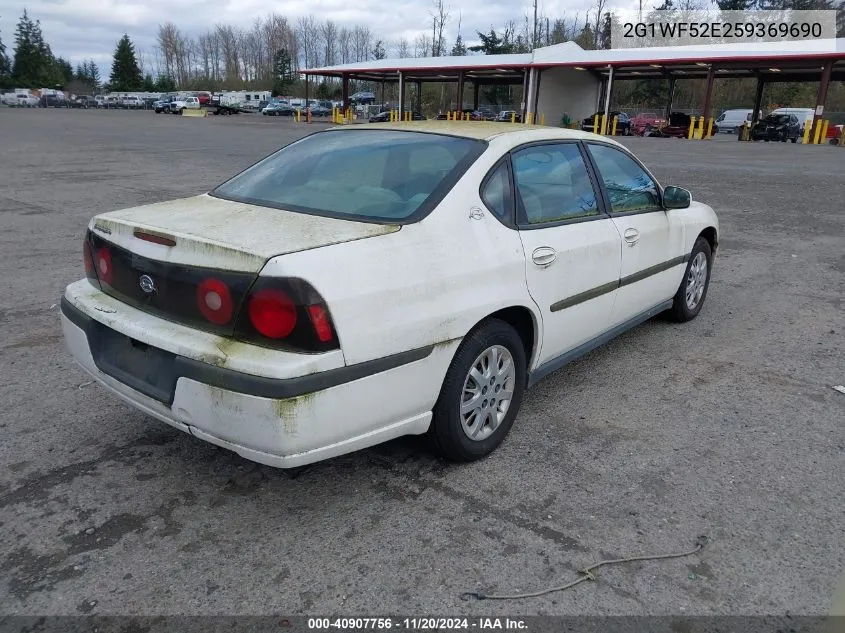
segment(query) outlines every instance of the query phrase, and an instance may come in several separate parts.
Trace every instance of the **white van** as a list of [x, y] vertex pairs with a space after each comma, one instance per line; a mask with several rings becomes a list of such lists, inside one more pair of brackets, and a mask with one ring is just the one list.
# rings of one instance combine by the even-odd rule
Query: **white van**
[[737, 129], [746, 121], [749, 125], [752, 121], [753, 109], [734, 109], [723, 112], [715, 121], [715, 130], [719, 133], [726, 133], [731, 134], [736, 133]]
[[796, 116], [801, 127], [801, 134], [803, 135], [806, 122], [808, 121], [812, 122], [815, 112], [814, 108], [797, 108], [785, 107], [783, 108], [778, 108], [772, 111], [771, 114], [790, 114]]

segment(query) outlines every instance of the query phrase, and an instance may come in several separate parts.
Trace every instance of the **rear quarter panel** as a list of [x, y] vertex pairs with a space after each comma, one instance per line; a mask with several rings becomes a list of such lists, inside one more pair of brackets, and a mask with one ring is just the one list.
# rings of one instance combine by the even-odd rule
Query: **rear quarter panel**
[[[435, 210], [420, 222], [404, 226], [394, 233], [281, 256], [270, 260], [261, 274], [269, 276], [297, 276], [308, 280], [326, 300], [336, 327], [346, 363], [353, 364], [428, 345], [456, 341], [489, 314], [505, 307], [524, 306], [534, 314], [536, 335], [540, 333], [536, 307], [528, 295], [525, 278], [523, 249], [518, 233], [499, 222], [486, 208], [480, 199], [479, 183], [503, 152], [491, 147], [475, 163]], [[483, 211], [481, 219], [471, 219], [470, 214], [474, 208]]]

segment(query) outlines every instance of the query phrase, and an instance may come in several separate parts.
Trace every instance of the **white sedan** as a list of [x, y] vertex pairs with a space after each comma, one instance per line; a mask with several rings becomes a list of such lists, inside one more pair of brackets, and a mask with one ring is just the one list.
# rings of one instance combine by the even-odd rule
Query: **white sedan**
[[281, 467], [297, 467], [409, 434], [429, 434], [438, 448], [451, 460], [471, 461], [489, 454], [501, 444], [517, 416], [525, 390], [553, 371], [660, 312], [680, 322], [695, 318], [705, 300], [720, 228], [715, 212], [678, 187], [663, 187], [631, 153], [611, 139], [572, 130], [478, 122], [427, 122], [346, 126], [315, 133], [285, 147], [205, 195], [97, 215], [91, 220], [84, 242], [86, 278], [68, 286], [61, 302], [63, 332], [71, 354], [91, 376], [136, 408], [179, 429], [255, 461]]

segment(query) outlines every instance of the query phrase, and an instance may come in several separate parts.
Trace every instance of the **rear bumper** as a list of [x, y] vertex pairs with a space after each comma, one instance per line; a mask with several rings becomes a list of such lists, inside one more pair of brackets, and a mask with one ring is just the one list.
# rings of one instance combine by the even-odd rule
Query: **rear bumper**
[[291, 378], [269, 378], [247, 374], [177, 355], [174, 360], [174, 387], [169, 401], [144, 392], [144, 387], [99, 366], [95, 358], [96, 342], [91, 338], [95, 329], [104, 325], [63, 298], [61, 305], [61, 321], [67, 347], [78, 364], [98, 382], [136, 408], [174, 427], [254, 461], [283, 468], [300, 466], [350, 452], [409, 434], [422, 434], [428, 429], [434, 404], [457, 342], [415, 350], [411, 353]]

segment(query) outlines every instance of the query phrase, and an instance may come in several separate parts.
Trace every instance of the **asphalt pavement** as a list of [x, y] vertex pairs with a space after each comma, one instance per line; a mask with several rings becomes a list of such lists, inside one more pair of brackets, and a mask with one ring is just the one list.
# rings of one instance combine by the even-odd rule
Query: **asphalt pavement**
[[[845, 332], [845, 147], [636, 138], [625, 141], [665, 184], [683, 185], [718, 211], [722, 224], [721, 243], [706, 304], [697, 320], [681, 326], [656, 318], [552, 376], [529, 392], [508, 440], [491, 458], [461, 467], [440, 461], [418, 438], [403, 439], [312, 466], [295, 477], [201, 442], [135, 411], [90, 381], [73, 363], [62, 342], [57, 307], [64, 286], [83, 276], [81, 242], [88, 219], [96, 213], [203, 192], [315, 126], [252, 115], [196, 119], [140, 112], [1, 109], [0, 116], [0, 548], [0, 613], [11, 614], [532, 614], [824, 614], [845, 568], [845, 396], [831, 388], [844, 383], [843, 336]], [[597, 581], [539, 598], [492, 602], [462, 601], [463, 591], [522, 592], [563, 584], [596, 560], [690, 549], [701, 534], [709, 538], [705, 549], [690, 557], [603, 568]]]

